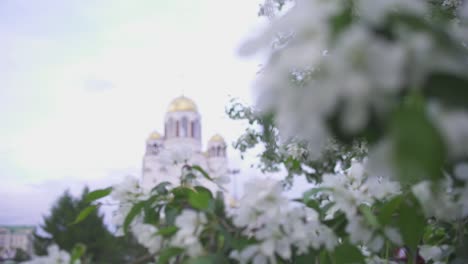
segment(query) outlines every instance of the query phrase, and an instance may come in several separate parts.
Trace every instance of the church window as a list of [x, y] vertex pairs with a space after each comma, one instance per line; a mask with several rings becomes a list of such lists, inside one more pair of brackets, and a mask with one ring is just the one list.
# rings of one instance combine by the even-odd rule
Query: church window
[[190, 132], [191, 130], [190, 137], [195, 138], [195, 121], [191, 121], [190, 123], [191, 127]]
[[183, 117], [181, 123], [182, 123], [182, 127], [181, 136], [183, 137], [187, 137], [188, 135], [188, 121], [186, 117]]
[[179, 128], [180, 130], [179, 125], [180, 127], [179, 121], [176, 121], [176, 131], [175, 136], [178, 137], [179, 137]]
[[171, 117], [168, 122], [167, 133], [168, 137], [173, 137], [174, 135], [174, 121]]
[[198, 139], [199, 140], [201, 136], [200, 133], [200, 125], [198, 120], [195, 120], [193, 124], [193, 129], [194, 133], [193, 131], [194, 138]]

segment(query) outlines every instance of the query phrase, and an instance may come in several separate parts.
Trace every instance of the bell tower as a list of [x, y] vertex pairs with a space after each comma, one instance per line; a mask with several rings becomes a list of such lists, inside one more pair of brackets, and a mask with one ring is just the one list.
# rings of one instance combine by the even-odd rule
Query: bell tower
[[165, 117], [165, 147], [169, 148], [176, 144], [183, 144], [191, 147], [196, 152], [201, 152], [201, 118], [196, 105], [192, 100], [184, 96], [181, 96], [174, 99], [169, 105]]

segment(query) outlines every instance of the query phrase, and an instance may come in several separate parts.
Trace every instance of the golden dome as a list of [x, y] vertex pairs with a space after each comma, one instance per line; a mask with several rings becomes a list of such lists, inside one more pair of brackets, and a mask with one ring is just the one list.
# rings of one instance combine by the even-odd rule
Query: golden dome
[[223, 143], [225, 142], [224, 138], [220, 135], [218, 134], [216, 134], [210, 138], [209, 142], [223, 142]]
[[153, 140], [157, 140], [162, 138], [162, 135], [159, 133], [155, 131], [151, 133], [149, 137], [149, 139]]
[[175, 98], [169, 105], [167, 112], [174, 112], [187, 111], [198, 112], [198, 110], [196, 104], [190, 99], [184, 96], [180, 96], [180, 97]]

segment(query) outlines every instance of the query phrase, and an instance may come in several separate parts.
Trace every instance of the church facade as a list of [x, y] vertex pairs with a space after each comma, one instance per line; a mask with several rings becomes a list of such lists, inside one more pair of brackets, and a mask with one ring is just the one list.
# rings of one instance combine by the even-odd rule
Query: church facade
[[[143, 160], [142, 185], [144, 188], [151, 189], [159, 183], [166, 181], [179, 186], [182, 173], [182, 167], [185, 163], [191, 165], [198, 165], [211, 175], [225, 175], [227, 178], [228, 168], [228, 162], [226, 152], [227, 145], [224, 139], [218, 134], [212, 136], [207, 143], [205, 151], [202, 148], [202, 124], [201, 116], [195, 103], [190, 99], [184, 96], [176, 97], [169, 105], [164, 120], [164, 134], [155, 131], [150, 134], [146, 141], [146, 150]], [[190, 153], [182, 164], [173, 164], [171, 159], [179, 159], [182, 157], [168, 157], [168, 153], [173, 153], [169, 155], [177, 155], [178, 150], [183, 155]], [[203, 185], [213, 191], [219, 190], [218, 185], [203, 178], [197, 180]]]

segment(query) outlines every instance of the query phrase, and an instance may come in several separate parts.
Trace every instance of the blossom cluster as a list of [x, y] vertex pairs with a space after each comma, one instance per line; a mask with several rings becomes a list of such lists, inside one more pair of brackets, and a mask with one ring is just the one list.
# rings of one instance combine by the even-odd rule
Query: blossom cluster
[[453, 180], [449, 177], [447, 177], [443, 180], [439, 182], [433, 182], [426, 180], [420, 182], [412, 187], [412, 191], [420, 202], [425, 213], [429, 217], [435, 217], [435, 218], [447, 221], [452, 221], [462, 219], [468, 217], [468, 163], [460, 163], [455, 168], [455, 173], [454, 177], [465, 184], [460, 187], [453, 186]]
[[57, 245], [52, 245], [47, 249], [48, 255], [46, 256], [40, 257], [36, 257], [30, 261], [24, 262], [22, 263], [27, 264], [81, 264], [80, 260], [77, 260], [72, 262], [71, 259], [70, 255], [65, 251], [61, 250], [60, 249]]
[[[299, 0], [285, 14], [273, 20], [270, 27], [262, 34], [248, 42], [241, 49], [242, 54], [250, 54], [261, 49], [270, 48], [270, 43], [274, 42], [278, 33], [294, 31], [294, 36], [284, 48], [274, 51], [254, 85], [262, 94], [257, 106], [262, 109], [274, 109], [277, 114], [277, 125], [283, 138], [297, 138], [304, 139], [311, 144], [310, 149], [316, 152], [323, 148], [330, 135], [329, 121], [331, 116], [336, 116], [339, 129], [349, 134], [355, 134], [366, 128], [372, 122], [384, 118], [392, 112], [399, 97], [403, 93], [420, 90], [433, 72], [444, 72], [466, 77], [468, 70], [466, 51], [461, 50], [461, 44], [466, 42], [466, 23], [454, 22], [445, 26], [446, 42], [442, 42], [439, 36], [431, 30], [427, 17], [430, 11], [430, 3], [422, 0], [409, 1], [399, 0], [355, 0], [351, 8], [341, 1]], [[299, 86], [290, 81], [298, 78], [296, 72], [304, 72], [309, 76], [305, 82], [301, 76]], [[465, 110], [456, 115], [463, 124], [468, 123]], [[414, 19], [415, 23], [426, 24], [424, 29], [407, 21], [406, 17]], [[330, 21], [350, 21], [345, 25], [333, 25]], [[458, 133], [458, 140], [462, 136], [467, 137], [466, 129]], [[401, 16], [401, 23], [393, 22]]]
[[[372, 210], [374, 202], [399, 195], [411, 200], [403, 203], [410, 208], [408, 215], [416, 219], [421, 209], [426, 221], [420, 220], [420, 225], [436, 225], [440, 222], [464, 221], [467, 216], [468, 181], [460, 175], [459, 162], [468, 158], [468, 117], [466, 88], [468, 84], [468, 1], [382, 0], [357, 0], [343, 1], [297, 0], [294, 5], [281, 15], [275, 15], [266, 31], [242, 45], [241, 54], [248, 55], [267, 49], [271, 54], [253, 86], [260, 94], [256, 108], [275, 113], [275, 122], [280, 138], [307, 142], [308, 155], [323, 155], [327, 140], [335, 137], [344, 145], [362, 137], [370, 144], [367, 170], [372, 176], [359, 173], [355, 165], [341, 177], [324, 174], [321, 194], [329, 195], [323, 206], [329, 205], [328, 218], [334, 218], [336, 212], [345, 213], [347, 221], [346, 230], [352, 243], [364, 245], [377, 253], [388, 239], [396, 246], [411, 241], [408, 234], [391, 226], [378, 225], [372, 217], [366, 217]], [[292, 36], [281, 48], [270, 48], [280, 33]], [[372, 256], [376, 263], [381, 256]]]
[[[294, 158], [321, 152], [333, 136], [345, 141], [360, 136], [367, 137], [370, 143], [369, 159], [361, 163], [354, 162], [349, 169], [332, 174], [321, 175], [321, 182], [302, 198], [292, 201], [285, 195], [281, 182], [270, 179], [255, 179], [246, 184], [243, 197], [236, 203], [238, 207], [226, 212], [222, 195], [216, 197], [196, 179], [184, 180], [194, 176], [187, 163], [191, 156], [189, 149], [181, 149], [161, 154], [161, 159], [168, 166], [176, 166], [181, 169], [181, 186], [163, 187], [164, 191], [142, 189], [137, 179], [126, 178], [122, 184], [113, 187], [111, 197], [120, 204], [112, 220], [122, 234], [128, 230], [157, 260], [165, 249], [172, 249], [167, 259], [183, 260], [200, 257], [223, 258], [218, 250], [241, 263], [263, 264], [290, 261], [314, 251], [321, 252], [330, 257], [341, 249], [350, 250], [358, 260], [366, 256], [367, 263], [393, 263], [388, 253], [382, 254], [384, 244], [398, 247], [396, 259], [409, 258], [405, 252], [435, 263], [445, 263], [443, 254], [450, 246], [425, 244], [424, 230], [433, 221], [457, 221], [468, 217], [468, 164], [459, 161], [468, 157], [468, 113], [462, 97], [448, 102], [443, 89], [466, 89], [468, 66], [466, 44], [468, 40], [468, 2], [445, 0], [439, 5], [456, 9], [457, 19], [444, 21], [435, 26], [430, 19], [430, 2], [422, 0], [327, 0], [298, 0], [286, 9], [282, 9], [287, 0], [265, 0], [260, 13], [271, 19], [271, 25], [264, 33], [245, 44], [241, 50], [245, 55], [273, 46], [272, 54], [255, 85], [261, 93], [258, 109], [273, 110], [280, 139], [290, 143], [285, 151]], [[60, 263], [71, 260], [68, 254], [53, 246], [48, 256], [31, 263]], [[387, 219], [379, 219], [374, 209], [398, 196], [402, 198], [390, 207]], [[241, 140], [245, 149], [256, 143], [260, 132], [249, 130], [247, 136]], [[405, 222], [396, 224], [393, 216], [395, 212], [399, 219], [409, 219], [416, 225], [409, 230]], [[415, 140], [423, 151], [404, 148]], [[446, 162], [452, 165], [453, 171], [441, 171]], [[305, 142], [306, 149], [293, 142]], [[408, 112], [403, 112], [408, 105], [414, 107]], [[431, 153], [423, 153], [427, 144]], [[150, 221], [144, 211], [149, 209]], [[336, 220], [343, 220], [337, 224], [329, 224]]]
[[203, 230], [203, 227], [207, 222], [206, 216], [202, 213], [191, 210], [186, 209], [176, 219], [175, 223], [178, 229], [177, 233], [172, 239], [171, 243], [173, 246], [180, 247], [186, 249], [187, 254], [191, 257], [199, 256], [203, 254], [203, 248], [200, 242], [199, 237]]
[[[178, 229], [176, 235], [170, 239], [164, 239], [158, 232], [158, 228], [153, 225], [144, 223], [141, 214], [132, 221], [130, 228], [138, 243], [144, 246], [151, 254], [155, 254], [165, 247], [170, 245], [186, 249], [188, 255], [194, 257], [202, 254], [203, 250], [199, 242], [199, 235], [203, 229], [202, 227], [206, 222], [206, 217], [201, 213], [190, 210], [185, 210], [175, 219], [175, 225]], [[118, 201], [120, 206], [114, 213], [112, 220], [114, 225], [119, 227], [117, 234], [123, 235], [123, 228], [124, 222], [131, 209], [136, 203], [141, 202], [150, 197], [151, 193], [141, 188], [137, 179], [128, 176], [122, 183], [114, 186], [111, 196], [114, 200]]]
[[[348, 170], [341, 174], [330, 174], [324, 175], [322, 184], [320, 185], [323, 189], [322, 193], [330, 195], [323, 201], [323, 206], [330, 204], [332, 205], [327, 212], [327, 218], [332, 218], [337, 211], [342, 212], [346, 215], [348, 222], [346, 230], [350, 236], [351, 242], [357, 244], [363, 244], [373, 251], [379, 251], [384, 244], [384, 238], [376, 232], [376, 227], [368, 223], [360, 211], [361, 205], [370, 206], [376, 201], [387, 199], [399, 194], [401, 192], [399, 183], [385, 178], [368, 175], [365, 169], [365, 164], [355, 162]], [[392, 227], [385, 227], [383, 234], [394, 243], [398, 245], [402, 245], [402, 238], [396, 229]]]
[[291, 259], [293, 249], [295, 249], [299, 255], [307, 253], [311, 249], [318, 249], [323, 246], [331, 251], [337, 244], [337, 239], [332, 230], [320, 222], [316, 211], [310, 208], [300, 205], [293, 206], [283, 193], [281, 185], [279, 182], [269, 179], [257, 179], [246, 184], [244, 197], [239, 202], [239, 208], [232, 212], [234, 225], [245, 230], [243, 234], [254, 237], [258, 242], [239, 251], [233, 251], [231, 257], [238, 260], [241, 263], [249, 263], [251, 260], [254, 264], [261, 263], [276, 263], [275, 253], [285, 260]]

